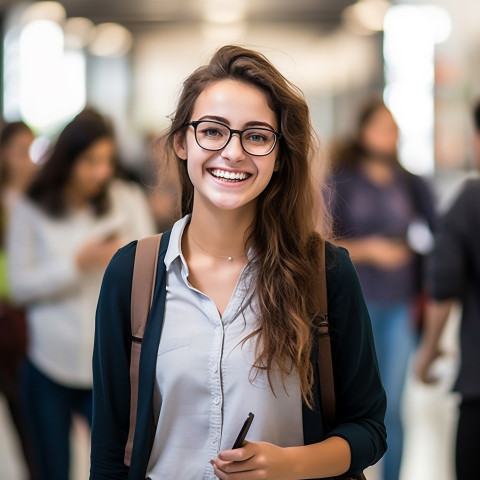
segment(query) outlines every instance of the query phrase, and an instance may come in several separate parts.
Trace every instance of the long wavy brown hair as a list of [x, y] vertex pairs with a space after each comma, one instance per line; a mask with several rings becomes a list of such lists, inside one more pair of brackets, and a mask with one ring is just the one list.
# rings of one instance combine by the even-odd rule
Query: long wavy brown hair
[[266, 370], [271, 387], [270, 374], [273, 368], [279, 369], [283, 380], [295, 370], [299, 373], [302, 397], [307, 405], [312, 406], [313, 367], [310, 361], [312, 346], [313, 319], [319, 312], [318, 298], [319, 247], [321, 243], [322, 215], [320, 188], [315, 188], [312, 172], [312, 161], [319, 151], [306, 102], [301, 91], [291, 83], [260, 53], [237, 46], [226, 46], [219, 49], [208, 64], [197, 69], [184, 82], [177, 109], [172, 118], [172, 124], [165, 137], [167, 157], [177, 162], [182, 188], [181, 214], [192, 213], [193, 201], [193, 186], [188, 176], [185, 162], [178, 158], [174, 153], [175, 136], [185, 134], [185, 123], [190, 121], [196, 99], [209, 84], [226, 79], [233, 79], [260, 87], [266, 94], [270, 108], [275, 112], [282, 135], [278, 149], [279, 171], [274, 174], [269, 184], [258, 198], [256, 218], [246, 243], [255, 245], [255, 253], [256, 291], [259, 301], [258, 328], [245, 339], [257, 336], [254, 370]]

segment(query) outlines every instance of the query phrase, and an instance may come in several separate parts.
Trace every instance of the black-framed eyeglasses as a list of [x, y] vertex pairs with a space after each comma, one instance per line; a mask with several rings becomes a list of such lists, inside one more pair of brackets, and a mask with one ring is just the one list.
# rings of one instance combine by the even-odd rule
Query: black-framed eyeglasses
[[238, 134], [242, 148], [247, 153], [254, 156], [266, 156], [272, 152], [278, 140], [282, 136], [281, 133], [262, 127], [252, 127], [242, 130], [235, 130], [220, 122], [209, 120], [200, 120], [185, 123], [185, 126], [193, 126], [194, 128], [196, 142], [201, 148], [211, 151], [219, 151], [226, 147], [234, 134]]

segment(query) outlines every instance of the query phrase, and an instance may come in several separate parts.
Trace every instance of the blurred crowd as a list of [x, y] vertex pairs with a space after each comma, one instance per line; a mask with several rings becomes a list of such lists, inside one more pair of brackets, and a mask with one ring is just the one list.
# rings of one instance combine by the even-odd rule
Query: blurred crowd
[[124, 244], [168, 227], [173, 214], [172, 201], [165, 195], [175, 196], [174, 187], [167, 185], [161, 194], [154, 189], [147, 190], [134, 181], [127, 179], [118, 162], [113, 129], [108, 120], [89, 108], [77, 115], [62, 131], [39, 165], [32, 164], [29, 153], [35, 135], [22, 121], [3, 126], [0, 139], [1, 171], [1, 319], [0, 384], [21, 442], [31, 479], [67, 479], [69, 474], [70, 431], [73, 415], [79, 415], [90, 424], [92, 412], [92, 360], [95, 310], [104, 270], [115, 252]]
[[[80, 416], [90, 424], [92, 407], [91, 372], [95, 310], [104, 269], [119, 247], [135, 239], [168, 229], [178, 217], [178, 181], [162, 160], [162, 147], [153, 138], [148, 156], [148, 170], [135, 182], [120, 165], [112, 124], [98, 112], [86, 108], [66, 125], [37, 165], [29, 157], [35, 134], [22, 122], [3, 124], [0, 135], [0, 386], [21, 444], [30, 479], [69, 479], [70, 433], [73, 416]], [[386, 421], [389, 449], [382, 463], [382, 480], [399, 480], [402, 459], [403, 433], [401, 401], [410, 358], [415, 357], [415, 374], [424, 382], [434, 381], [431, 367], [440, 354], [439, 339], [455, 302], [463, 306], [460, 343], [461, 365], [455, 388], [461, 395], [456, 455], [457, 479], [475, 478], [473, 467], [480, 434], [480, 381], [474, 367], [480, 364], [480, 251], [476, 248], [480, 227], [480, 179], [468, 179], [448, 211], [438, 214], [430, 182], [403, 169], [397, 155], [399, 132], [393, 115], [381, 101], [371, 101], [358, 115], [357, 128], [352, 136], [332, 146], [331, 169], [327, 182], [333, 223], [332, 240], [348, 249], [357, 269], [371, 318], [380, 370], [388, 398]], [[480, 160], [480, 104], [475, 110], [477, 153]]]

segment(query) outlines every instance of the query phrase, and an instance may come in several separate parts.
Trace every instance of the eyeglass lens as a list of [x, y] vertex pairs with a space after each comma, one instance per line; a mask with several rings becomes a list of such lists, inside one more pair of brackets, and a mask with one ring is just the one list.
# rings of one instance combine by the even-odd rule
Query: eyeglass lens
[[[225, 147], [231, 137], [231, 132], [229, 128], [221, 123], [210, 121], [199, 121], [195, 129], [196, 135], [196, 140], [201, 147], [208, 150], [220, 150]], [[276, 139], [275, 133], [267, 129], [253, 127], [247, 129], [242, 132], [241, 143], [245, 151], [253, 155], [264, 155], [269, 153], [274, 147]]]

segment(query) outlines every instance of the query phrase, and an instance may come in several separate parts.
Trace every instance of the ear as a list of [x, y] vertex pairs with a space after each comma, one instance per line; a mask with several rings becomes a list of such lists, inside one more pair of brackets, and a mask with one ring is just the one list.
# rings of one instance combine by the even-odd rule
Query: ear
[[273, 171], [276, 172], [278, 172], [280, 169], [280, 163], [278, 159], [278, 156], [275, 162]]
[[185, 160], [186, 160], [188, 155], [187, 154], [186, 141], [185, 134], [183, 133], [176, 133], [174, 137], [174, 149], [176, 154], [180, 159]]

